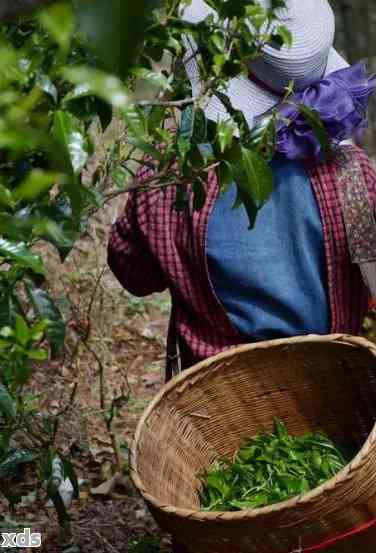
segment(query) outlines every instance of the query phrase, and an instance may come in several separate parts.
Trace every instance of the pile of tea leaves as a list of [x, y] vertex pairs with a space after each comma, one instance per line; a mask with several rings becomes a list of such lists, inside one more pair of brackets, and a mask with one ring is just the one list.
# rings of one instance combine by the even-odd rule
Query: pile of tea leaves
[[201, 478], [203, 486], [200, 493], [202, 509], [209, 511], [233, 511], [257, 508], [283, 501], [306, 492], [322, 484], [348, 464], [350, 457], [346, 455], [322, 432], [310, 433], [298, 437], [290, 436], [284, 424], [274, 419], [274, 432], [270, 434], [261, 434], [250, 440], [235, 454], [232, 461], [224, 459], [216, 462]]

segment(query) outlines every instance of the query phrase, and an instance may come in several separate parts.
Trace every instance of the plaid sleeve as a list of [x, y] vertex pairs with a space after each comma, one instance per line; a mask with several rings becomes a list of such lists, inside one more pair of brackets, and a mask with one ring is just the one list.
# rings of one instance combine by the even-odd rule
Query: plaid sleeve
[[146, 240], [140, 229], [139, 222], [140, 217], [144, 217], [147, 206], [146, 201], [140, 204], [137, 200], [139, 195], [135, 192], [129, 194], [124, 213], [114, 223], [111, 228], [107, 256], [109, 267], [124, 288], [134, 295], [142, 296], [165, 290], [166, 284], [163, 274], [157, 261], [151, 252]]

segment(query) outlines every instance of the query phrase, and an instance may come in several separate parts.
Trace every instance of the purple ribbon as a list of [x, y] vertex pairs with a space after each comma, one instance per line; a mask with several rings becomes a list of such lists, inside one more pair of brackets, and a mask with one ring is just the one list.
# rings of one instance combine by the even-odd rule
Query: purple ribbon
[[303, 104], [318, 112], [328, 133], [333, 145], [338, 145], [341, 141], [354, 137], [358, 138], [367, 126], [367, 111], [369, 99], [376, 86], [376, 76], [368, 77], [364, 62], [334, 72], [320, 81], [295, 94], [278, 109], [285, 120], [279, 120], [277, 128], [276, 147], [279, 152], [283, 153], [290, 159], [301, 159], [314, 158], [321, 159], [322, 155], [320, 142], [302, 114], [299, 110], [299, 104]]

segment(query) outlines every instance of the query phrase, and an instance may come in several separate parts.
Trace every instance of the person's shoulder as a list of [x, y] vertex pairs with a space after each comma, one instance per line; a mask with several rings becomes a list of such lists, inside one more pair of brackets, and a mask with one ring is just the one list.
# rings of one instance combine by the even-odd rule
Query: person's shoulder
[[323, 162], [317, 159], [310, 160], [307, 164], [311, 176], [324, 180], [328, 184], [332, 183], [334, 187], [338, 182], [338, 178], [357, 178], [361, 175], [371, 191], [376, 190], [376, 162], [368, 155], [364, 149], [349, 140], [341, 143], [333, 151], [331, 156]]
[[[345, 170], [345, 175], [347, 174], [358, 180], [360, 184], [362, 181], [367, 187], [370, 198], [375, 205], [376, 203], [376, 164], [375, 160], [371, 158], [363, 148], [354, 144], [345, 144], [340, 147], [341, 155], [339, 155], [341, 165]], [[361, 179], [359, 179], [359, 175], [363, 175]]]
[[374, 160], [372, 160], [365, 150], [351, 141], [346, 141], [341, 143], [338, 149], [337, 157], [343, 157], [349, 163], [356, 162], [360, 163], [363, 170], [375, 171], [376, 167], [376, 164]]

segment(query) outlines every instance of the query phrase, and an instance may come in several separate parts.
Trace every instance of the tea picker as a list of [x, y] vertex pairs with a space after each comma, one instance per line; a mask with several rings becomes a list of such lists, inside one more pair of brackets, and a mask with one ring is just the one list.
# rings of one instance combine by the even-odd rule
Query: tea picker
[[[333, 48], [335, 21], [328, 0], [289, 0], [279, 16], [294, 38], [291, 48], [266, 45], [245, 75], [231, 79], [225, 92], [233, 107], [243, 112], [250, 127], [273, 108], [284, 116], [278, 127], [275, 155], [270, 164], [274, 177], [274, 190], [250, 231], [245, 208], [231, 209], [236, 199], [235, 183], [220, 195], [216, 175], [208, 174], [206, 203], [198, 213], [189, 207], [184, 213], [173, 210], [176, 188], [130, 193], [125, 211], [112, 227], [108, 251], [109, 265], [123, 286], [137, 296], [170, 289], [173, 307], [168, 343], [167, 379], [193, 365], [192, 373], [183, 374], [166, 387], [141, 424], [151, 421], [154, 434], [139, 426], [133, 458], [133, 475], [156, 519], [170, 533], [191, 553], [292, 553], [302, 539], [302, 552], [330, 549], [330, 540], [341, 540], [341, 553], [354, 553], [348, 544], [361, 543], [361, 553], [375, 553], [376, 543], [370, 539], [376, 494], [373, 419], [374, 350], [370, 344], [345, 335], [359, 335], [371, 295], [376, 297], [376, 234], [374, 214], [376, 199], [376, 173], [368, 156], [350, 141], [365, 128], [368, 101], [376, 85], [376, 79], [368, 77], [363, 62], [350, 67]], [[346, 474], [319, 493], [314, 491], [281, 507], [266, 507], [266, 512], [230, 513], [199, 513], [196, 473], [222, 453], [232, 454], [243, 440], [269, 428], [275, 415], [298, 431], [326, 429], [331, 436], [350, 441], [361, 439], [358, 462], [346, 468]], [[302, 104], [318, 112], [332, 141], [333, 156], [324, 163], [320, 141], [297, 106]], [[186, 67], [194, 97], [202, 88], [194, 43], [186, 41]], [[200, 0], [193, 0], [181, 16], [195, 25], [211, 13], [209, 6]], [[212, 97], [205, 107], [206, 118], [216, 121], [230, 119], [225, 107], [217, 97]], [[294, 80], [294, 93], [287, 104], [283, 102], [287, 85]], [[221, 353], [240, 344], [254, 344], [229, 353]], [[287, 338], [293, 342], [279, 345], [268, 342]], [[297, 336], [316, 335], [310, 343]], [[236, 417], [238, 407], [247, 428]], [[262, 379], [266, 364], [270, 381]], [[343, 510], [342, 519], [332, 500]], [[192, 413], [202, 413], [204, 418], [192, 417]], [[155, 416], [160, 428], [153, 427]], [[149, 475], [147, 463], [154, 468]]]

